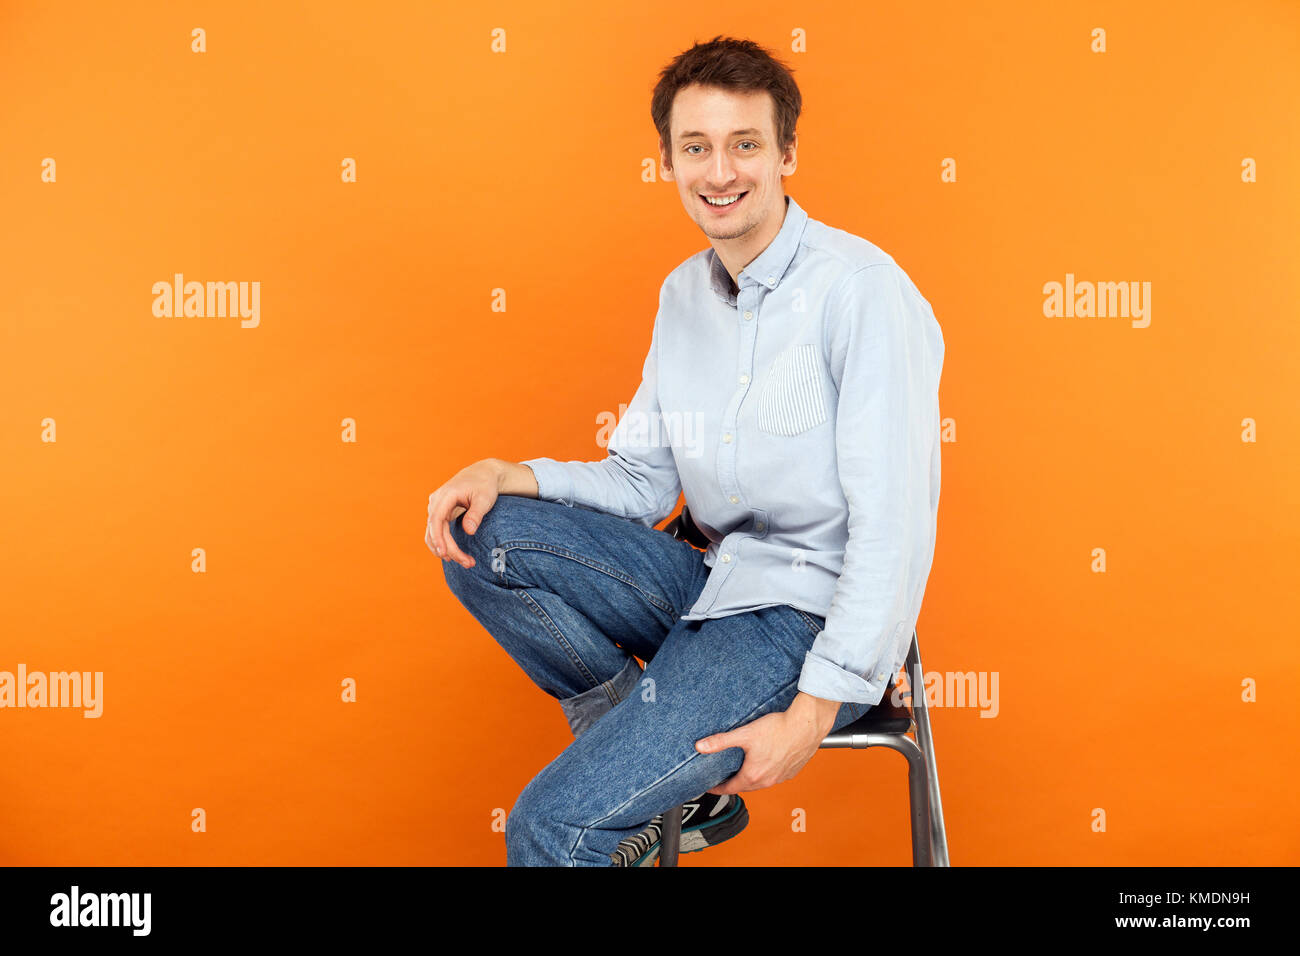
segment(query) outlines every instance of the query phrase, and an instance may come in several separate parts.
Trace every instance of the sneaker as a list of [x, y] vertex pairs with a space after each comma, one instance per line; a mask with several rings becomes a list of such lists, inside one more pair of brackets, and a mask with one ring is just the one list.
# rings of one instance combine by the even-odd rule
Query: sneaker
[[[679, 853], [698, 851], [730, 839], [742, 831], [748, 822], [748, 812], [741, 796], [730, 794], [717, 795], [707, 793], [683, 804], [683, 817]], [[660, 851], [663, 813], [655, 816], [643, 831], [623, 840], [611, 855], [615, 866], [632, 867], [652, 866], [657, 859]]]

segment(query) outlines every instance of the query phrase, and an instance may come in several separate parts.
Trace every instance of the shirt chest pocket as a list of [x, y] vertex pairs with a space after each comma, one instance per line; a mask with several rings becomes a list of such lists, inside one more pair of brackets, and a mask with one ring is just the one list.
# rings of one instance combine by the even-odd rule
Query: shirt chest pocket
[[819, 425], [827, 420], [818, 356], [813, 345], [804, 344], [790, 347], [778, 355], [774, 361], [759, 396], [757, 415], [758, 428], [769, 435], [794, 436]]

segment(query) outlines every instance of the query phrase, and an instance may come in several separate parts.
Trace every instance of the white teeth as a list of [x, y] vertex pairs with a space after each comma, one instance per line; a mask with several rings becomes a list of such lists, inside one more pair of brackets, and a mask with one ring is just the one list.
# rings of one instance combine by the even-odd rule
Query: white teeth
[[738, 200], [741, 194], [725, 199], [717, 200], [710, 197], [704, 197], [709, 204], [717, 206], [723, 206], [731, 204]]

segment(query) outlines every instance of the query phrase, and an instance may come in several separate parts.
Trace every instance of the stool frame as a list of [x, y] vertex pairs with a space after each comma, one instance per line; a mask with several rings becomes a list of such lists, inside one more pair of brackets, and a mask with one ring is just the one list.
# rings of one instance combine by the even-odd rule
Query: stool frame
[[[914, 628], [905, 663], [909, 690], [898, 694], [901, 704], [894, 704], [895, 684], [891, 678], [879, 703], [857, 720], [826, 736], [818, 749], [863, 749], [883, 747], [897, 751], [908, 760], [908, 783], [913, 867], [950, 866], [931, 725], [925, 699], [924, 674], [921, 664], [918, 634]], [[658, 866], [678, 866], [683, 806], [678, 805], [663, 813]], [[673, 536], [699, 547], [707, 547], [707, 540], [691, 521], [686, 506], [665, 529]], [[915, 740], [906, 735], [914, 732]]]

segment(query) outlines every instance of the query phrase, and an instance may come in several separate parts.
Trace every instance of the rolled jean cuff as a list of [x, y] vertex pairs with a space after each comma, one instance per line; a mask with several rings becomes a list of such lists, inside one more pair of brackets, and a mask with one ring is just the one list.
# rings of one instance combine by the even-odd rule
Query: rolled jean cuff
[[560, 700], [560, 704], [575, 737], [579, 736], [615, 705], [633, 692], [638, 684], [642, 673], [641, 664], [634, 658], [629, 658], [624, 667], [612, 678], [573, 697]]

